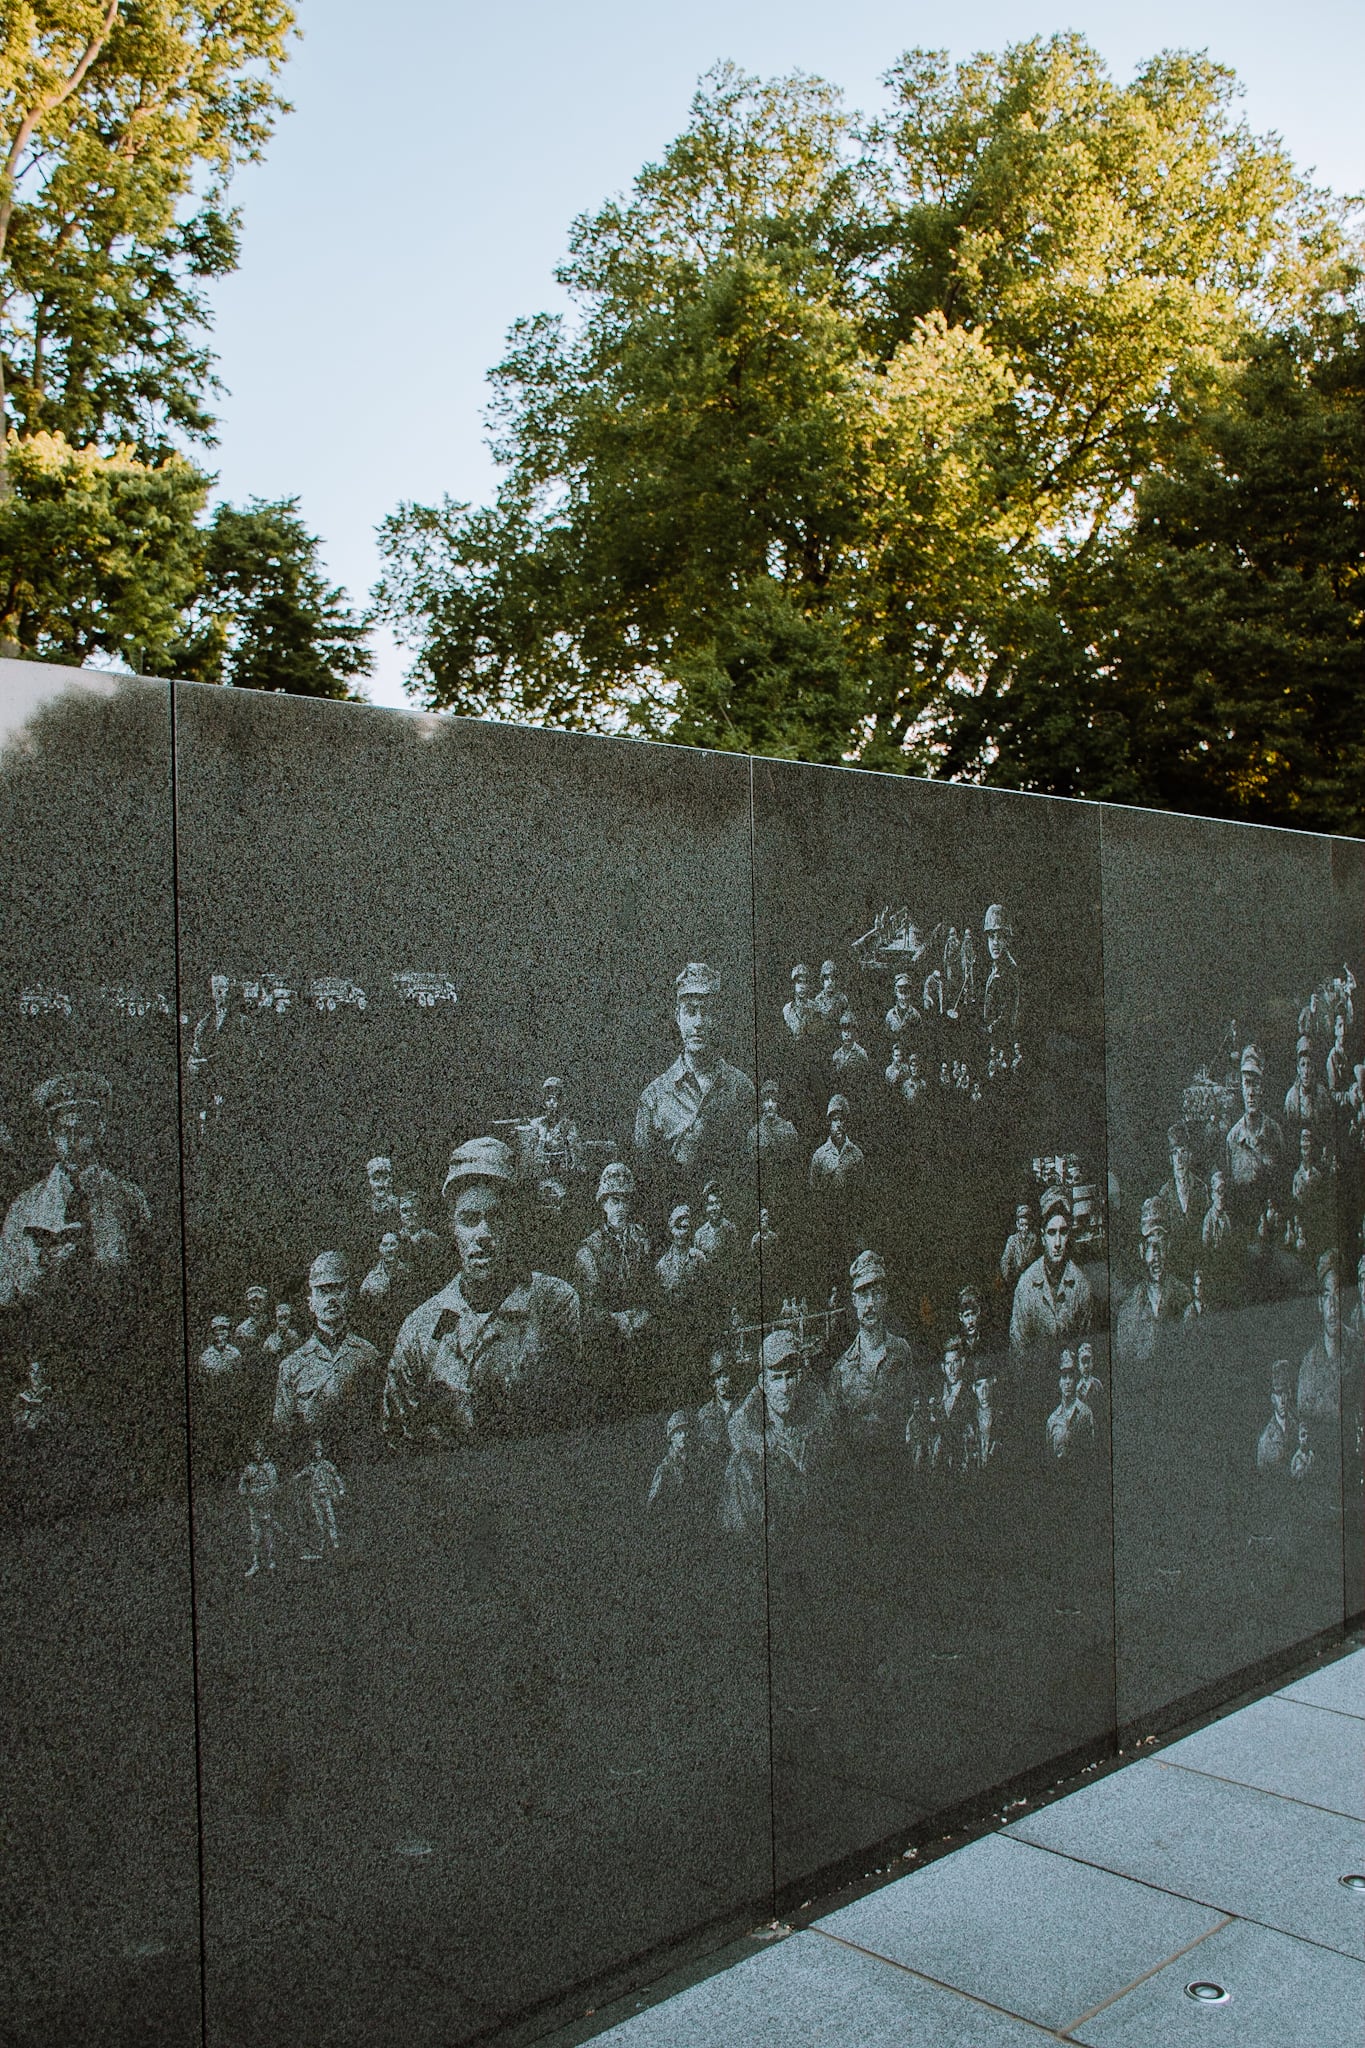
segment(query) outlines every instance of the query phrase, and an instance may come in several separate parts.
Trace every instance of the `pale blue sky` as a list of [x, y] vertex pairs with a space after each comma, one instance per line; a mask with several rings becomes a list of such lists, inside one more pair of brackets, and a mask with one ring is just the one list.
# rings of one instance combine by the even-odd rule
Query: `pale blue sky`
[[[698, 0], [677, 11], [621, 0], [474, 8], [433, 0], [299, 0], [303, 31], [286, 83], [297, 110], [282, 123], [265, 162], [239, 180], [245, 227], [243, 265], [216, 293], [216, 342], [227, 387], [216, 465], [228, 497], [300, 495], [305, 518], [324, 538], [330, 572], [363, 599], [377, 570], [374, 524], [402, 498], [483, 498], [494, 480], [483, 438], [484, 377], [513, 318], [558, 303], [553, 277], [573, 214], [622, 189], [683, 124], [698, 75], [723, 57], [764, 75], [800, 68], [835, 80], [861, 110], [880, 103], [879, 77], [902, 50], [918, 43], [963, 54], [1067, 27], [1085, 32], [1121, 78], [1160, 47], [1204, 48], [1240, 73], [1252, 126], [1280, 133], [1299, 162], [1340, 191], [1365, 189], [1365, 7], [1355, 0], [1306, 0], [1290, 6], [1201, 0], [1122, 7], [1104, 0], [965, 0], [951, 12], [862, 0]], [[402, 654], [386, 643], [370, 693], [375, 702], [401, 703]]]

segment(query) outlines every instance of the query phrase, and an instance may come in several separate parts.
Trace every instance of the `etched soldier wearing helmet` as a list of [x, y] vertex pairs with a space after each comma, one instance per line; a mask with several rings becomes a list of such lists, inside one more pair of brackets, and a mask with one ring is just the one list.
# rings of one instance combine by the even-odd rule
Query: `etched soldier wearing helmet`
[[719, 1049], [723, 985], [721, 975], [705, 962], [689, 962], [676, 977], [676, 1018], [682, 1049], [675, 1063], [643, 1089], [635, 1117], [634, 1142], [641, 1164], [650, 1170], [671, 1169], [699, 1179], [734, 1166], [745, 1158], [749, 1134], [756, 1122], [757, 1094], [751, 1079], [725, 1059]]

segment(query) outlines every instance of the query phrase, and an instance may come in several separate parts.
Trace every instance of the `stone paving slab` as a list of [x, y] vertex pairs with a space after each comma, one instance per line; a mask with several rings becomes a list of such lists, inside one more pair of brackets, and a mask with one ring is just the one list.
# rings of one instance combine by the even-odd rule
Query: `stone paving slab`
[[989, 2003], [1052, 2028], [1064, 2026], [1218, 1926], [1220, 1914], [1122, 1877], [996, 1835], [982, 1838], [920, 1871], [886, 1886], [817, 1923], [821, 1929]]
[[1344, 1817], [1151, 1760], [1132, 1764], [1013, 1824], [1006, 1836], [1058, 1852], [1350, 1955], [1365, 1958], [1360, 1896], [1339, 1884], [1344, 1873], [1365, 1871], [1365, 1826]]
[[1365, 1730], [1352, 1717], [1272, 1695], [1171, 1745], [1152, 1760], [1165, 1767], [1179, 1766], [1365, 1821]]
[[[1091, 2048], [1358, 2048], [1365, 2030], [1365, 1966], [1332, 1952], [1246, 1922], [1235, 1921], [1082, 2024], [1068, 2037]], [[1226, 2004], [1201, 2004], [1186, 1995], [1186, 1986], [1195, 1980], [1216, 1984], [1228, 1994]]]
[[773, 1947], [621, 2023], [597, 2038], [604, 2048], [750, 2048], [924, 2048], [1037, 2048], [1047, 2038], [1039, 2030], [810, 1931], [779, 1941]]
[[1279, 1697], [1365, 1719], [1365, 1648], [1361, 1648], [1281, 1689]]

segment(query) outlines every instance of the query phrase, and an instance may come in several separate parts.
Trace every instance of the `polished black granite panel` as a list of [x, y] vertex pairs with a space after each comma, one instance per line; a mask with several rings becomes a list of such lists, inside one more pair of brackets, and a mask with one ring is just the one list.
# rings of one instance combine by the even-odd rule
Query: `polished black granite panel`
[[6, 1733], [0, 2034], [10, 2044], [191, 2044], [200, 2032], [198, 1874], [179, 1224], [170, 687], [10, 661], [0, 663], [0, 1029], [0, 1347], [4, 1408], [0, 1485]]
[[1127, 1727], [1341, 1622], [1341, 1389], [1358, 1381], [1359, 1335], [1350, 1328], [1341, 1189], [1353, 1143], [1349, 1069], [1361, 1058], [1362, 1029], [1333, 881], [1334, 841], [1111, 808], [1103, 812], [1106, 1028], [1111, 1169], [1116, 1181], [1111, 1257], [1114, 1316], [1114, 1490], [1119, 1722]]
[[728, 1414], [752, 1385], [758, 1322], [749, 770], [741, 760], [181, 687], [177, 755], [186, 1095], [188, 1297], [197, 1350], [193, 1411], [209, 2041], [294, 2041], [300, 2012], [316, 2040], [456, 2043], [558, 2000], [701, 1926], [745, 1926], [771, 1909], [763, 1529], [723, 1532]]
[[[1338, 1104], [1337, 1189], [1344, 1314], [1348, 1331], [1365, 1340], [1365, 1030], [1363, 1017], [1342, 1031], [1345, 1059], [1333, 1058], [1334, 1080], [1345, 1083], [1345, 1099]], [[1343, 1607], [1348, 1624], [1365, 1613], [1365, 1386], [1361, 1386], [1365, 1346], [1351, 1345], [1342, 1392]], [[1358, 1013], [1365, 1002], [1365, 845], [1356, 840], [1335, 839], [1330, 842], [1342, 979], [1352, 981], [1351, 1004]]]
[[1098, 813], [1092, 808], [772, 762], [754, 763], [758, 1061], [777, 1096], [760, 1165], [769, 1236], [763, 1264], [764, 1323], [795, 1336], [799, 1382], [769, 1435], [768, 1485], [778, 1895], [801, 1892], [841, 1863], [1073, 1751], [1102, 1743], [1113, 1719], [1105, 1235], [1106, 1196]]

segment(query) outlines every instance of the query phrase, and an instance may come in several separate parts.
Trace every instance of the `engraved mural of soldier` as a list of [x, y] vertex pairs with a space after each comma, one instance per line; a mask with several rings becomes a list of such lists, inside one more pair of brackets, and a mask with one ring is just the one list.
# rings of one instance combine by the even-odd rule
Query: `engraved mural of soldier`
[[959, 1333], [954, 1332], [946, 1342], [940, 1367], [938, 1388], [932, 1402], [933, 1422], [932, 1462], [937, 1470], [950, 1477], [964, 1473], [972, 1460], [975, 1449], [976, 1404], [968, 1377], [964, 1345]]
[[1259, 1046], [1249, 1043], [1241, 1053], [1240, 1068], [1243, 1114], [1228, 1131], [1225, 1146], [1230, 1194], [1253, 1212], [1259, 1208], [1279, 1180], [1285, 1157], [1285, 1141], [1280, 1127], [1264, 1110], [1264, 1060]]
[[537, 1116], [518, 1128], [522, 1171], [527, 1178], [536, 1181], [551, 1177], [566, 1182], [586, 1171], [586, 1153], [578, 1125], [564, 1109], [562, 1103], [564, 1084], [560, 1077], [551, 1074], [542, 1084], [542, 1108]]
[[765, 1080], [760, 1091], [760, 1116], [748, 1134], [748, 1149], [750, 1158], [760, 1160], [765, 1168], [789, 1166], [796, 1156], [799, 1140], [795, 1125], [780, 1114], [778, 1084], [772, 1080]]
[[714, 1463], [717, 1489], [730, 1453], [730, 1422], [741, 1404], [743, 1379], [740, 1367], [732, 1351], [723, 1343], [712, 1347], [709, 1363], [710, 1397], [697, 1411], [695, 1439], [699, 1447]]
[[646, 1502], [648, 1510], [658, 1512], [677, 1507], [690, 1489], [690, 1446], [691, 1426], [686, 1411], [679, 1409], [669, 1415], [666, 1426], [666, 1449], [652, 1476]]
[[1343, 1101], [1349, 1090], [1351, 1077], [1351, 1064], [1346, 1045], [1346, 1018], [1343, 1012], [1338, 1012], [1333, 1020], [1334, 1039], [1325, 1064], [1326, 1086], [1338, 1105]]
[[1228, 1253], [1233, 1246], [1234, 1227], [1226, 1205], [1227, 1189], [1227, 1177], [1223, 1168], [1217, 1166], [1210, 1172], [1209, 1187], [1209, 1203], [1201, 1228], [1201, 1243], [1206, 1253], [1217, 1255]]
[[1315, 1460], [1307, 1422], [1300, 1419], [1297, 1426], [1296, 1446], [1290, 1462], [1290, 1476], [1292, 1480], [1301, 1481], [1307, 1479], [1311, 1474]]
[[238, 1491], [246, 1506], [250, 1547], [250, 1560], [244, 1576], [249, 1579], [258, 1575], [263, 1568], [272, 1575], [275, 1571], [277, 1542], [283, 1539], [277, 1512], [280, 1487], [278, 1467], [268, 1454], [266, 1444], [259, 1440], [254, 1444], [253, 1455], [241, 1471], [238, 1483]]
[[747, 1137], [756, 1120], [757, 1097], [753, 1082], [723, 1057], [719, 1049], [719, 1010], [723, 992], [721, 974], [704, 962], [689, 962], [676, 977], [676, 1018], [683, 1049], [674, 1064], [645, 1088], [639, 1100], [633, 1140], [642, 1163], [651, 1168], [671, 1166], [701, 1176], [731, 1167], [745, 1157]]
[[347, 1489], [339, 1469], [326, 1454], [323, 1441], [315, 1438], [312, 1447], [312, 1456], [298, 1474], [307, 1507], [315, 1525], [318, 1548], [302, 1551], [304, 1561], [319, 1561], [328, 1552], [335, 1554], [340, 1546], [340, 1534], [337, 1521], [336, 1507], [346, 1496]]
[[1012, 934], [1003, 906], [993, 903], [986, 911], [983, 926], [990, 964], [982, 996], [982, 1027], [995, 1048], [1010, 1048], [1018, 1038], [1020, 993], [1018, 965], [1008, 945]]
[[1256, 1456], [1257, 1470], [1264, 1474], [1287, 1475], [1297, 1435], [1298, 1422], [1291, 1405], [1296, 1378], [1290, 1361], [1282, 1359], [1274, 1362], [1271, 1368], [1271, 1414], [1258, 1439]]
[[906, 1060], [907, 1070], [900, 1084], [900, 1092], [903, 1100], [912, 1110], [920, 1107], [928, 1100], [928, 1084], [924, 1077], [919, 1053], [911, 1049]]
[[1088, 1339], [1084, 1339], [1077, 1345], [1077, 1395], [1090, 1409], [1098, 1425], [1103, 1413], [1103, 1405], [1106, 1397], [1104, 1384], [1095, 1371], [1094, 1344]]
[[776, 1256], [782, 1240], [773, 1225], [769, 1208], [765, 1205], [760, 1209], [758, 1229], [753, 1233], [750, 1242], [751, 1256], [755, 1259], [768, 1259]]
[[385, 1153], [371, 1158], [366, 1164], [366, 1175], [369, 1214], [372, 1218], [385, 1223], [399, 1218], [399, 1202], [393, 1186], [394, 1174], [392, 1158]]
[[888, 1295], [886, 1266], [878, 1254], [867, 1249], [854, 1260], [848, 1272], [857, 1331], [853, 1341], [831, 1368], [829, 1390], [834, 1422], [843, 1449], [856, 1453], [883, 1452], [904, 1448], [916, 1367], [908, 1341], [890, 1331], [887, 1324]]
[[387, 1230], [380, 1239], [376, 1260], [361, 1280], [358, 1292], [359, 1298], [371, 1306], [388, 1305], [401, 1291], [411, 1270], [402, 1255], [402, 1243], [397, 1231]]
[[725, 1212], [724, 1190], [721, 1181], [714, 1179], [707, 1182], [703, 1190], [704, 1214], [693, 1240], [694, 1248], [702, 1257], [715, 1286], [722, 1289], [733, 1275], [738, 1249], [738, 1229]]
[[1010, 1328], [1010, 1350], [1019, 1357], [1035, 1356], [1044, 1351], [1054, 1352], [1063, 1341], [1085, 1334], [1093, 1316], [1093, 1300], [1089, 1282], [1070, 1256], [1072, 1205], [1066, 1189], [1054, 1183], [1044, 1190], [1040, 1203], [1042, 1252], [1021, 1274], [1014, 1291]]
[[808, 1180], [811, 1191], [839, 1192], [860, 1177], [865, 1164], [864, 1154], [848, 1134], [850, 1107], [847, 1097], [840, 1093], [830, 1099], [827, 1111], [829, 1137], [814, 1151], [810, 1162]]
[[1179, 1272], [1189, 1273], [1210, 1203], [1210, 1188], [1193, 1171], [1193, 1143], [1188, 1124], [1180, 1118], [1169, 1127], [1167, 1137], [1171, 1171], [1159, 1192], [1167, 1220], [1169, 1257]]
[[272, 1385], [277, 1378], [279, 1366], [285, 1356], [299, 1347], [303, 1340], [293, 1323], [293, 1307], [288, 1301], [276, 1303], [272, 1327], [262, 1344], [262, 1356], [270, 1370]]
[[1333, 1114], [1333, 1106], [1330, 1095], [1313, 1074], [1313, 1040], [1306, 1034], [1300, 1034], [1296, 1046], [1296, 1078], [1285, 1095], [1284, 1110], [1287, 1123], [1327, 1128]]
[[791, 969], [792, 995], [783, 1008], [783, 1020], [792, 1037], [798, 1041], [819, 1027], [820, 1015], [811, 992], [811, 976], [809, 966], [800, 961]]
[[311, 1335], [279, 1364], [272, 1421], [277, 1439], [287, 1444], [291, 1439], [324, 1432], [330, 1441], [359, 1450], [376, 1422], [380, 1359], [374, 1346], [350, 1328], [350, 1277], [347, 1259], [335, 1251], [322, 1251], [312, 1260], [308, 1275], [310, 1312], [315, 1326]]
[[1164, 1329], [1181, 1321], [1192, 1300], [1189, 1289], [1169, 1271], [1169, 1227], [1166, 1206], [1159, 1195], [1143, 1201], [1140, 1223], [1140, 1244], [1145, 1273], [1120, 1307], [1114, 1332], [1119, 1361], [1144, 1361], [1150, 1359]]
[[460, 1268], [452, 1280], [408, 1315], [399, 1331], [383, 1389], [383, 1428], [391, 1443], [454, 1445], [476, 1433], [529, 1434], [563, 1425], [581, 1412], [581, 1306], [575, 1289], [560, 1278], [531, 1269], [525, 1250], [523, 1203], [527, 1194], [513, 1152], [500, 1140], [485, 1137], [469, 1140], [454, 1150], [443, 1188]]
[[423, 1223], [420, 1197], [414, 1189], [400, 1193], [397, 1228], [402, 1256], [412, 1271], [414, 1283], [430, 1281], [441, 1256], [441, 1240], [438, 1234]]
[[239, 1008], [232, 1005], [230, 977], [220, 971], [210, 975], [210, 1008], [195, 1023], [188, 1062], [191, 1101], [196, 1132], [203, 1139], [217, 1127], [225, 1109], [239, 1096], [244, 1083], [247, 1063], [246, 1022]]
[[839, 1020], [839, 1042], [832, 1052], [832, 1065], [846, 1083], [855, 1081], [869, 1068], [869, 1056], [866, 1050], [856, 1039], [856, 1019], [851, 1011], [844, 1011]]
[[894, 1000], [885, 1017], [885, 1028], [893, 1040], [899, 1039], [922, 1023], [921, 1012], [913, 1000], [914, 982], [910, 974], [902, 969], [894, 978]]
[[242, 1353], [232, 1342], [232, 1326], [230, 1317], [220, 1314], [212, 1318], [209, 1327], [209, 1340], [199, 1357], [198, 1366], [201, 1377], [206, 1383], [219, 1384], [239, 1372], [243, 1364]]
[[1001, 1277], [1005, 1285], [1012, 1290], [1021, 1275], [1040, 1255], [1041, 1242], [1034, 1226], [1032, 1206], [1028, 1201], [1016, 1203], [1014, 1215], [1014, 1230], [1007, 1239], [999, 1262]]
[[1078, 1394], [1078, 1375], [1073, 1353], [1068, 1349], [1061, 1353], [1058, 1387], [1061, 1398], [1057, 1406], [1048, 1417], [1046, 1425], [1048, 1450], [1052, 1459], [1059, 1462], [1073, 1461], [1093, 1453], [1096, 1445], [1095, 1421], [1091, 1410]]
[[233, 1340], [247, 1361], [254, 1361], [262, 1351], [271, 1328], [269, 1312], [269, 1291], [262, 1283], [249, 1284], [245, 1291], [246, 1314], [233, 1331]]
[[838, 976], [837, 965], [833, 959], [827, 959], [821, 964], [819, 986], [813, 998], [813, 1003], [823, 1026], [830, 1028], [836, 1028], [842, 1016], [849, 1006], [846, 995], [838, 988]]
[[[151, 1209], [141, 1188], [107, 1168], [99, 1158], [114, 1098], [111, 1084], [99, 1073], [83, 1070], [58, 1075], [40, 1083], [33, 1093], [34, 1106], [44, 1113], [54, 1162], [46, 1177], [13, 1197], [0, 1230], [0, 1305], [52, 1295], [87, 1278], [108, 1280], [135, 1263], [151, 1224]], [[42, 1259], [32, 1226], [37, 1226], [60, 1248], [60, 1256]]]
[[831, 1437], [828, 1403], [822, 1388], [805, 1367], [796, 1333], [780, 1327], [764, 1337], [760, 1354], [760, 1378], [728, 1421], [731, 1450], [724, 1479], [721, 1512], [722, 1527], [735, 1534], [761, 1534], [766, 1523], [771, 1536], [781, 1539], [802, 1521], [827, 1464]]
[[671, 1307], [683, 1306], [695, 1293], [704, 1276], [706, 1263], [704, 1256], [692, 1243], [692, 1222], [690, 1204], [678, 1203], [670, 1212], [668, 1220], [669, 1245], [655, 1265], [655, 1273], [661, 1298]]
[[1343, 1379], [1360, 1375], [1362, 1356], [1360, 1345], [1343, 1323], [1339, 1257], [1335, 1250], [1329, 1249], [1318, 1259], [1316, 1272], [1320, 1326], [1313, 1342], [1303, 1354], [1297, 1385], [1296, 1410], [1299, 1418], [1313, 1422], [1337, 1418], [1340, 1414]]
[[599, 1176], [596, 1199], [604, 1219], [578, 1250], [575, 1272], [585, 1336], [604, 1352], [614, 1388], [639, 1391], [649, 1378], [650, 1364], [647, 1348], [652, 1337], [653, 1261], [647, 1234], [632, 1216], [636, 1185], [634, 1174], [623, 1161], [609, 1162]]

